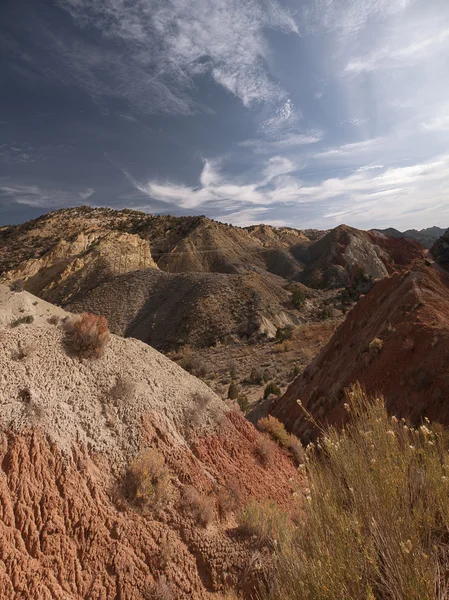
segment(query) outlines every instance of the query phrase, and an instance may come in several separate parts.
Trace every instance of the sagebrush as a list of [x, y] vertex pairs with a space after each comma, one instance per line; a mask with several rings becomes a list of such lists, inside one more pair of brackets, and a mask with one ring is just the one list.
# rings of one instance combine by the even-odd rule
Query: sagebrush
[[336, 600], [441, 600], [448, 597], [449, 517], [449, 449], [448, 433], [441, 427], [427, 422], [414, 430], [404, 421], [388, 415], [382, 399], [369, 400], [358, 385], [348, 393], [349, 421], [341, 432], [333, 427], [324, 432], [316, 446], [310, 446], [307, 452], [305, 467], [308, 479], [302, 518], [276, 557], [271, 589], [263, 595], [271, 600]]

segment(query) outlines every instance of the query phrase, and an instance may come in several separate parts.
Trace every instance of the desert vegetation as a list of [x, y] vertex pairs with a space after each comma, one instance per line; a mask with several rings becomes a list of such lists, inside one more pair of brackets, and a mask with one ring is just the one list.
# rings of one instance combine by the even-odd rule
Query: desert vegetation
[[381, 398], [370, 400], [357, 384], [347, 394], [348, 422], [342, 430], [331, 428], [323, 431], [318, 442], [308, 447], [303, 468], [308, 480], [300, 519], [294, 524], [277, 506], [251, 502], [239, 515], [240, 529], [275, 550], [274, 569], [268, 588], [261, 595], [267, 600], [334, 600], [341, 597], [350, 600], [428, 600], [448, 598], [447, 562], [449, 549], [449, 437], [444, 429], [427, 421], [415, 428], [410, 428], [404, 420], [389, 416]]
[[125, 481], [125, 497], [139, 506], [152, 509], [164, 506], [170, 496], [170, 475], [163, 456], [156, 449], [148, 449], [141, 454], [130, 464]]
[[105, 317], [87, 313], [79, 315], [65, 321], [64, 326], [67, 336], [67, 340], [70, 350], [81, 358], [99, 358], [103, 355], [109, 339], [110, 334], [107, 321]]

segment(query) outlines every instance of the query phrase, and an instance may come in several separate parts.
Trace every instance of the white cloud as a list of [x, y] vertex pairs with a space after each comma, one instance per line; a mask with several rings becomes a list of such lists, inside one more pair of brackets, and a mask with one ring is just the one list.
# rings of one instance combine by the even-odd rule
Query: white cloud
[[329, 31], [336, 31], [345, 33], [358, 31], [364, 27], [368, 21], [376, 18], [381, 19], [397, 14], [404, 10], [412, 0], [315, 0], [303, 11], [304, 19], [310, 30], [323, 29]]
[[70, 191], [58, 189], [45, 189], [35, 185], [2, 185], [0, 188], [0, 198], [18, 204], [26, 205], [31, 207], [54, 208], [59, 208], [62, 206], [75, 206], [85, 201], [94, 194], [95, 190], [91, 187], [81, 191]]
[[268, 136], [262, 139], [250, 139], [239, 143], [239, 146], [251, 148], [255, 153], [268, 153], [268, 154], [279, 151], [293, 151], [302, 147], [318, 143], [324, 139], [324, 133], [320, 130], [312, 130], [304, 133], [291, 133], [281, 137]]
[[[289, 101], [285, 93], [269, 75], [266, 64], [269, 48], [266, 29], [277, 29], [283, 32], [297, 34], [298, 29], [290, 13], [275, 0], [197, 0], [191, 3], [184, 0], [135, 0], [131, 2], [124, 0], [59, 0], [61, 4], [81, 26], [99, 28], [104, 39], [119, 40], [123, 45], [127, 60], [114, 65], [117, 56], [96, 55], [92, 64], [91, 53], [76, 56], [76, 62], [91, 75], [98, 72], [106, 63], [118, 79], [132, 86], [131, 90], [121, 87], [116, 91], [127, 96], [146, 95], [147, 112], [165, 107], [167, 111], [184, 113], [196, 109], [191, 97], [194, 86], [194, 78], [199, 74], [208, 74], [220, 85], [239, 98], [246, 107], [259, 102], [278, 104], [280, 113], [288, 111]], [[283, 114], [278, 118], [289, 119], [292, 115]], [[151, 89], [153, 94], [145, 93]]]
[[[272, 157], [258, 177], [244, 183], [236, 183], [232, 177], [217, 170], [211, 171], [210, 163], [206, 162], [201, 175], [199, 188], [168, 183], [150, 182], [143, 184], [137, 184], [137, 188], [152, 199], [169, 203], [183, 208], [194, 209], [201, 207], [225, 220], [247, 224], [261, 219], [268, 209], [277, 211], [288, 210], [290, 214], [301, 206], [311, 206], [316, 217], [314, 222], [326, 227], [326, 220], [338, 220], [344, 218], [352, 224], [369, 228], [381, 221], [386, 226], [399, 220], [407, 225], [413, 225], [411, 219], [423, 213], [427, 214], [426, 223], [430, 225], [428, 209], [435, 202], [443, 204], [442, 215], [449, 214], [449, 204], [446, 200], [449, 187], [449, 154], [444, 154], [433, 160], [402, 166], [386, 167], [380, 164], [365, 165], [342, 177], [325, 177], [315, 182], [310, 182], [310, 175], [297, 175], [293, 161], [281, 156]], [[268, 222], [273, 223], [271, 216]]]

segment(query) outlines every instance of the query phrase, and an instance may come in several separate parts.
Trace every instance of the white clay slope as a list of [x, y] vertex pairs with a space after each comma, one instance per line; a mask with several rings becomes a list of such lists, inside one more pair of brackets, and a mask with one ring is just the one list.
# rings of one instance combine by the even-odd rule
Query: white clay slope
[[[0, 286], [0, 427], [18, 430], [31, 425], [42, 427], [52, 440], [66, 453], [70, 453], [73, 442], [84, 444], [93, 451], [107, 454], [114, 470], [119, 470], [140, 448], [142, 418], [150, 412], [153, 421], [159, 424], [174, 443], [185, 444], [185, 424], [195, 408], [198, 396], [202, 396], [201, 409], [196, 415], [195, 424], [199, 431], [210, 431], [227, 409], [226, 405], [204, 384], [148, 345], [133, 339], [125, 339], [112, 335], [102, 358], [81, 360], [67, 352], [64, 329], [58, 324], [51, 324], [48, 319], [53, 315], [63, 317], [68, 313], [25, 292], [12, 292], [4, 286]], [[12, 321], [27, 316], [33, 316], [33, 323], [11, 327]], [[122, 382], [123, 393], [117, 385], [117, 381]]]

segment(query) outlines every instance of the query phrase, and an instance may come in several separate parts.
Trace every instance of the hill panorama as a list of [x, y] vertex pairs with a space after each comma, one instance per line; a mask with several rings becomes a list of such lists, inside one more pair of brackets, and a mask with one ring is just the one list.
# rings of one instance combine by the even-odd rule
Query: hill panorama
[[8, 286], [19, 280], [25, 290], [47, 301], [74, 312], [86, 311], [105, 316], [113, 333], [137, 338], [162, 351], [208, 382], [217, 393], [226, 397], [230, 383], [235, 379], [241, 393], [251, 402], [257, 399], [269, 380], [283, 390], [294, 372], [302, 369], [326, 341], [362, 293], [366, 293], [376, 281], [406, 268], [425, 251], [419, 243], [374, 232], [366, 232], [343, 225], [329, 231], [301, 230], [263, 225], [241, 228], [213, 221], [205, 217], [178, 217], [150, 215], [134, 211], [80, 207], [56, 211], [22, 225], [0, 228], [0, 282]]
[[0, 598], [49, 600], [296, 600], [337, 597], [341, 589], [351, 590], [347, 600], [436, 600], [446, 593], [448, 501], [449, 449], [447, 441], [449, 380], [447, 376], [449, 291], [445, 235], [428, 251], [418, 242], [343, 225], [325, 232], [264, 226], [237, 228], [200, 217], [178, 218], [82, 207], [52, 213], [23, 225], [0, 228], [1, 267], [0, 300], [0, 533]]

